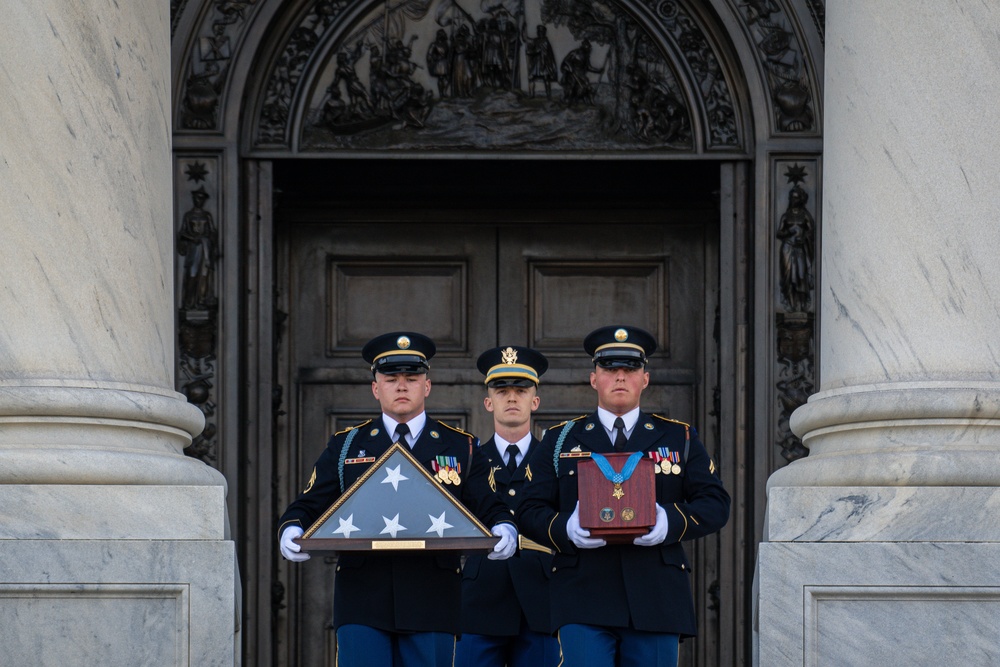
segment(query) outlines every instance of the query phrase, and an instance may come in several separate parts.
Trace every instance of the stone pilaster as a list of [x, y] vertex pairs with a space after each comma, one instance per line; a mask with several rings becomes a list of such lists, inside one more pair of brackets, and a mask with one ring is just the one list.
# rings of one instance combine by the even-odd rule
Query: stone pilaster
[[226, 539], [225, 482], [219, 473], [181, 453], [203, 426], [203, 415], [173, 390], [173, 307], [168, 3], [158, 1], [73, 3], [42, 0], [5, 7], [0, 48], [5, 94], [0, 99], [0, 210], [4, 231], [0, 279], [0, 601], [0, 641], [10, 664], [140, 664], [142, 655], [157, 656], [157, 664], [234, 664], [235, 562], [232, 543]]
[[820, 391], [793, 414], [792, 426], [811, 454], [773, 474], [768, 485], [768, 518], [758, 560], [759, 665], [933, 664], [944, 661], [979, 665], [975, 656], [1000, 655], [1000, 642], [977, 621], [1000, 611], [997, 580], [976, 563], [1000, 557], [1000, 538], [988, 517], [1000, 503], [1000, 290], [998, 198], [994, 181], [1000, 166], [1000, 147], [992, 133], [1000, 75], [997, 58], [1000, 6], [968, 0], [947, 4], [898, 0], [867, 2], [839, 0], [827, 4], [823, 257], [821, 266]]

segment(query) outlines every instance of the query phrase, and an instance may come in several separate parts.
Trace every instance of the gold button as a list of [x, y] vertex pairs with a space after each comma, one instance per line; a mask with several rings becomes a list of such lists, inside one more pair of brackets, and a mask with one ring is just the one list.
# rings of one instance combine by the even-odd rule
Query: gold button
[[461, 569], [459, 568], [456, 569], [456, 574], [461, 574]]
[[575, 474], [575, 470], [570, 470], [568, 474], [570, 475], [574, 475]]
[[516, 512], [512, 509], [511, 508], [510, 512], [513, 516], [515, 513]]
[[516, 491], [513, 489], [509, 489], [508, 492], [509, 495], [512, 496], [516, 495]]
[[557, 568], [556, 567], [552, 567], [552, 572], [556, 572], [557, 570]]

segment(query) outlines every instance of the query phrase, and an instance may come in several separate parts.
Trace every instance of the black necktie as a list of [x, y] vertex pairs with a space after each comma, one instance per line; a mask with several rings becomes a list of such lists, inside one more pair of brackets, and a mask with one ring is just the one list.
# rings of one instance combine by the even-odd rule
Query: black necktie
[[401, 423], [396, 426], [395, 432], [395, 442], [400, 442], [404, 445], [408, 446], [408, 442], [406, 440], [406, 435], [409, 434], [409, 428], [405, 423]]
[[514, 444], [510, 444], [507, 448], [508, 461], [506, 469], [509, 474], [513, 475], [517, 467], [516, 457], [519, 452], [519, 448]]
[[615, 451], [624, 451], [627, 443], [627, 438], [624, 432], [625, 430], [625, 426], [622, 417], [616, 417], [614, 424], [614, 428], [618, 431], [614, 443], [614, 447]]

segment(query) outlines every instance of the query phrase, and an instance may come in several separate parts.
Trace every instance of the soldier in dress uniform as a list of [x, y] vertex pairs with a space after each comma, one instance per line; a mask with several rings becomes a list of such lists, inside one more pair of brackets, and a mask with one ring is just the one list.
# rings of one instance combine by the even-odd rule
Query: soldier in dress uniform
[[[555, 667], [559, 660], [558, 645], [552, 633], [548, 589], [548, 578], [552, 563], [551, 551], [529, 540], [521, 539], [518, 552], [508, 560], [492, 561], [479, 556], [469, 556], [463, 570], [462, 593], [462, 635], [456, 646], [455, 667]], [[487, 393], [483, 406], [494, 416], [495, 435], [480, 448], [490, 467], [489, 485], [513, 514], [520, 502], [523, 485], [533, 476], [534, 459], [541, 444], [531, 433], [531, 414], [539, 407], [538, 384], [549, 363], [541, 353], [526, 347], [504, 346], [488, 350], [479, 357], [477, 366], [484, 375]]]
[[[640, 396], [650, 379], [645, 364], [657, 345], [650, 333], [630, 326], [608, 326], [593, 331], [583, 343], [595, 366], [589, 380], [598, 397], [598, 410], [547, 430], [515, 518], [524, 535], [555, 550], [551, 580], [552, 620], [566, 667], [610, 667], [614, 666], [677, 667], [679, 638], [697, 634], [690, 582], [690, 564], [680, 543], [718, 531], [728, 521], [730, 501], [711, 459], [691, 425], [640, 411]], [[625, 544], [610, 544], [580, 527], [577, 465], [592, 454], [616, 451], [641, 452], [656, 463], [656, 522], [649, 532]]]
[[[281, 517], [278, 531], [281, 554], [291, 562], [310, 558], [294, 541], [395, 442], [403, 440], [417, 460], [440, 479], [447, 489], [500, 538], [489, 558], [508, 559], [516, 550], [517, 532], [508, 508], [498, 500], [488, 483], [488, 467], [474, 436], [428, 417], [423, 410], [432, 385], [427, 373], [436, 346], [428, 337], [412, 332], [395, 332], [373, 338], [361, 351], [373, 374], [372, 393], [381, 406], [382, 415], [333, 435], [314, 467], [308, 485]], [[459, 552], [377, 552], [347, 551], [339, 555], [334, 591], [334, 625], [336, 629], [338, 665], [345, 667], [376, 665], [401, 665], [405, 667], [452, 667], [456, 637], [460, 633], [461, 575]], [[457, 462], [444, 479], [441, 475], [440, 460]]]

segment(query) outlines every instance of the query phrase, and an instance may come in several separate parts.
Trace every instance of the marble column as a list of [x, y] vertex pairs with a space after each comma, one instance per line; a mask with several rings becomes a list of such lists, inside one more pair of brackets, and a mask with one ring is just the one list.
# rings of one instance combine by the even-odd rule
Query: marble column
[[823, 228], [820, 303], [820, 391], [792, 416], [792, 428], [810, 450], [809, 456], [776, 472], [769, 480], [766, 534], [758, 556], [759, 665], [990, 664], [1000, 659], [1000, 637], [991, 626], [1000, 611], [1000, 569], [981, 565], [1000, 558], [1000, 383], [1000, 260], [1000, 199], [995, 182], [1000, 169], [1000, 143], [994, 130], [1000, 79], [1000, 5], [969, 0], [941, 3], [930, 0], [831, 0], [827, 6]]
[[203, 427], [202, 414], [174, 390], [173, 226], [171, 213], [169, 4], [158, 0], [74, 2], [40, 0], [6, 5], [0, 35], [0, 65], [5, 93], [0, 99], [0, 205], [4, 234], [0, 267], [0, 643], [9, 664], [234, 664], [235, 556], [226, 534], [225, 481], [218, 472], [183, 455], [183, 449]]

